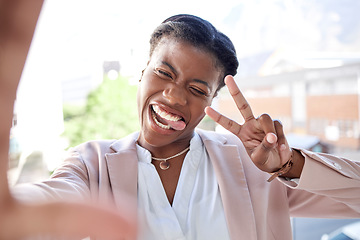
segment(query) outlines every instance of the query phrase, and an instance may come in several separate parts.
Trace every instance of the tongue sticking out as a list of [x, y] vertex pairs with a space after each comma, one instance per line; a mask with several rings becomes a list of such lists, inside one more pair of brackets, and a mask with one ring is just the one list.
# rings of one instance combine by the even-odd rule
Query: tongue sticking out
[[154, 116], [154, 117], [156, 121], [156, 117], [162, 124], [165, 124], [175, 130], [181, 131], [182, 130], [186, 127], [186, 125], [182, 118], [180, 116], [173, 114], [172, 114], [161, 108], [157, 105], [153, 105], [152, 108], [157, 117]]
[[179, 131], [184, 129], [186, 126], [185, 122], [181, 120], [176, 121], [172, 121], [165, 119], [163, 119], [170, 127], [176, 130], [180, 130]]

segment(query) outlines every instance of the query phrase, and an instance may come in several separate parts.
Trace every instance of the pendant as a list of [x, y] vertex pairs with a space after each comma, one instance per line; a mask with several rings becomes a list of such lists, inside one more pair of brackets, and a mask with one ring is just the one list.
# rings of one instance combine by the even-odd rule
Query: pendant
[[159, 165], [162, 170], [166, 170], [169, 169], [170, 165], [170, 163], [166, 161], [161, 161]]

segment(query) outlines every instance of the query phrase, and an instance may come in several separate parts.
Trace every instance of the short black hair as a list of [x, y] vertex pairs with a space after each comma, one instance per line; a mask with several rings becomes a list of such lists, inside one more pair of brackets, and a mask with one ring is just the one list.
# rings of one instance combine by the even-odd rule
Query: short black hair
[[201, 48], [215, 56], [217, 65], [224, 71], [217, 90], [221, 89], [225, 84], [223, 80], [226, 75], [236, 75], [239, 63], [238, 62], [234, 45], [227, 36], [219, 31], [209, 22], [199, 17], [186, 14], [180, 14], [168, 18], [159, 25], [154, 31], [151, 36], [150, 43], [150, 58], [152, 55], [154, 50], [158, 45], [163, 37], [170, 36], [188, 43], [192, 44], [193, 46]]

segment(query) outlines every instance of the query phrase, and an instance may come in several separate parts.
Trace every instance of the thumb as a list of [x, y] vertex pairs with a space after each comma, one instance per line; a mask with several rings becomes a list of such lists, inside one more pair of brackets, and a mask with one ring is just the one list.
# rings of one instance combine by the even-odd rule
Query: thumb
[[268, 163], [269, 157], [269, 153], [276, 147], [278, 138], [277, 137], [274, 133], [270, 132], [265, 135], [265, 136], [263, 140], [251, 155], [251, 158], [254, 163], [258, 168], [263, 169], [264, 169], [264, 166]]
[[278, 139], [275, 133], [269, 132], [271, 133], [267, 133], [262, 143], [263, 144], [264, 144], [266, 149], [270, 149], [271, 150], [274, 146], [275, 148]]

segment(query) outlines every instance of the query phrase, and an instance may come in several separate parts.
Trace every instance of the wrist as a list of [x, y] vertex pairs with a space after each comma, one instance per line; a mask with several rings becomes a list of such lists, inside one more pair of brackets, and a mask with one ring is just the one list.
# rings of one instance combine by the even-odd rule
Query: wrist
[[267, 181], [270, 182], [277, 177], [295, 178], [299, 178], [302, 172], [303, 167], [304, 165], [305, 159], [299, 151], [295, 149], [291, 149], [292, 153], [290, 158], [280, 169], [275, 172], [273, 172], [271, 177]]
[[282, 177], [293, 178], [300, 178], [303, 168], [305, 162], [305, 158], [304, 157], [299, 150], [295, 149], [292, 149], [293, 163], [293, 164], [290, 170], [286, 173], [282, 175]]

